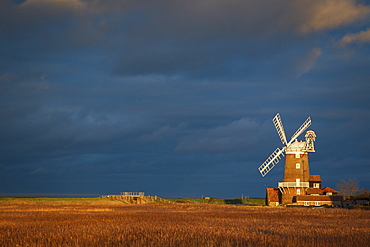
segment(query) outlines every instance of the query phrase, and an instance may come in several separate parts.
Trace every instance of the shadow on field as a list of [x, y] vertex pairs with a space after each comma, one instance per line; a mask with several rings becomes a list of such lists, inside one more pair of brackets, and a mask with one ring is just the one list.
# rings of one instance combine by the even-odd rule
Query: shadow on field
[[224, 199], [225, 204], [243, 204], [243, 203], [241, 199]]

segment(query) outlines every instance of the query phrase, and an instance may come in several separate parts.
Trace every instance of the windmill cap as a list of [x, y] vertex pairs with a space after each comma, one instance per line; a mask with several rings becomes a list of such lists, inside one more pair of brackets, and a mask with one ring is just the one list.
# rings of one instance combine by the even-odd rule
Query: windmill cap
[[291, 144], [287, 147], [286, 152], [303, 152], [301, 151], [305, 149], [306, 142], [302, 141], [297, 141], [297, 140]]

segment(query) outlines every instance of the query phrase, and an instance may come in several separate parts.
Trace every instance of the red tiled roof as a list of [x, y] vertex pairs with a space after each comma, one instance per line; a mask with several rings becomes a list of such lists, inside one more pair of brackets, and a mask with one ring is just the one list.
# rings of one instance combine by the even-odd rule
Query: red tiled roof
[[321, 195], [317, 196], [307, 195], [300, 195], [296, 196], [296, 198], [297, 203], [299, 201], [343, 201], [343, 197], [341, 196], [331, 196]]
[[308, 188], [306, 193], [308, 194], [306, 195], [317, 194], [321, 195], [323, 194], [323, 190], [318, 188]]
[[276, 188], [267, 188], [267, 194], [269, 202], [279, 202], [279, 190]]
[[311, 175], [309, 181], [314, 181], [321, 182], [321, 176], [319, 175]]
[[325, 192], [328, 192], [337, 193], [339, 192], [329, 187], [324, 187], [321, 189]]

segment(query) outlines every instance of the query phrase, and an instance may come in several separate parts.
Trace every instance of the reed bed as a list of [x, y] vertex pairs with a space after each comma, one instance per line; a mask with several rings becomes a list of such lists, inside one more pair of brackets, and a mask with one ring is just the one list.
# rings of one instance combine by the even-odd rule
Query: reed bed
[[253, 207], [229, 205], [185, 204], [153, 204], [131, 205], [116, 202], [104, 203], [84, 203], [71, 201], [67, 203], [53, 203], [2, 201], [0, 205], [0, 246], [304, 246], [368, 246], [370, 239], [370, 211], [360, 210], [332, 209], [286, 208]]

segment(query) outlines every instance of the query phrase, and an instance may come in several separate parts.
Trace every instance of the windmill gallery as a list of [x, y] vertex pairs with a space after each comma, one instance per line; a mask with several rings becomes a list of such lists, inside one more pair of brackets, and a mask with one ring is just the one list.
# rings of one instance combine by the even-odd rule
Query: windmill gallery
[[338, 192], [328, 187], [322, 187], [322, 183], [320, 175], [311, 175], [309, 167], [308, 152], [315, 152], [314, 143], [316, 136], [314, 131], [308, 130], [305, 135], [305, 141], [298, 141], [297, 139], [311, 124], [311, 119], [309, 116], [305, 122], [301, 125], [288, 142], [285, 133], [279, 112], [273, 119], [273, 123], [284, 146], [275, 150], [258, 169], [263, 177], [277, 164], [285, 152], [285, 157], [284, 178], [283, 182], [278, 182], [278, 188], [266, 188], [266, 199], [267, 205], [272, 206], [284, 205], [317, 206], [325, 205], [340, 206], [343, 200], [342, 196], [337, 195]]

